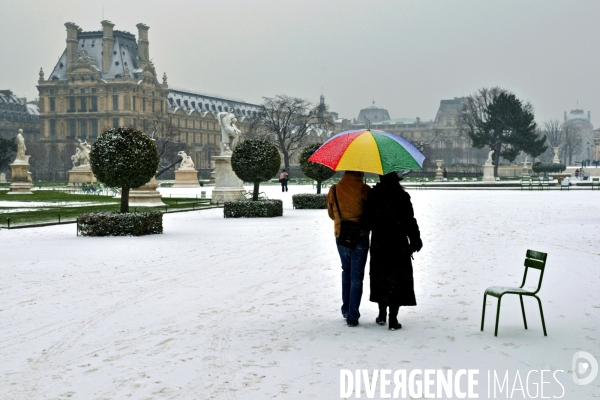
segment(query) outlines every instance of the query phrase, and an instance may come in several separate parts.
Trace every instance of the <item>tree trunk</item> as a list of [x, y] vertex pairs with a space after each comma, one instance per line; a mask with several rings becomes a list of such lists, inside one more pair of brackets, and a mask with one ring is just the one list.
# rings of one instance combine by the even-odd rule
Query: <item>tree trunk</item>
[[500, 154], [501, 146], [496, 146], [499, 148], [495, 149], [494, 150], [493, 158], [494, 166], [494, 177], [497, 177], [498, 175], [498, 170]]
[[317, 194], [321, 194], [321, 190], [322, 182], [321, 180], [317, 180]]
[[253, 199], [251, 200], [256, 201], [258, 200], [259, 189], [260, 181], [256, 181], [255, 183], [254, 181]]
[[121, 191], [121, 197], [120, 212], [123, 213], [128, 213], [129, 211], [129, 198], [130, 188], [123, 187]]
[[284, 165], [285, 169], [288, 173], [288, 175], [291, 171], [290, 170], [290, 158], [287, 152], [283, 154], [284, 158]]

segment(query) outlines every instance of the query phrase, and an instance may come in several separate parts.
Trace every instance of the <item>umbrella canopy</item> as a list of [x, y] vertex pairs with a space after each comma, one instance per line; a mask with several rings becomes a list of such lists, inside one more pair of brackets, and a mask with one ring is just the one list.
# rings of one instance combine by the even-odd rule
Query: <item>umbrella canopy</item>
[[307, 160], [327, 166], [335, 171], [349, 170], [375, 173], [381, 175], [400, 170], [421, 169], [425, 157], [419, 150], [406, 140], [396, 135], [383, 131], [367, 129], [341, 132], [328, 140]]

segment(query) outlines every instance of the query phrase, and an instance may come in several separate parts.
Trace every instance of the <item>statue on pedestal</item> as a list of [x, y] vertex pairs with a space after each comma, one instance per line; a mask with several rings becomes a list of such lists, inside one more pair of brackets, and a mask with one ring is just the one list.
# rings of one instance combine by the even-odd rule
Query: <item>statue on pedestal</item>
[[221, 142], [221, 155], [227, 155], [231, 154], [233, 149], [239, 140], [241, 132], [234, 123], [238, 121], [237, 120], [234, 114], [227, 112], [219, 112], [217, 115], [219, 123], [221, 130], [222, 137]]
[[14, 163], [27, 163], [28, 161], [27, 157], [25, 156], [26, 148], [24, 138], [22, 134], [24, 130], [20, 129], [19, 128], [18, 133], [16, 138], [17, 140], [17, 150], [16, 157]]

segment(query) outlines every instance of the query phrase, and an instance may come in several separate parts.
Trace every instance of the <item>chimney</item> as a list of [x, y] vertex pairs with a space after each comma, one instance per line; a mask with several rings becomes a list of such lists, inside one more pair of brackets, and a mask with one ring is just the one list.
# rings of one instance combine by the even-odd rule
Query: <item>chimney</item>
[[567, 113], [565, 110], [564, 115], [564, 122], [568, 121], [567, 120]]
[[102, 71], [105, 75], [109, 71], [112, 54], [114, 43], [113, 30], [114, 24], [107, 20], [103, 20], [101, 23], [103, 28], [103, 50], [102, 67]]
[[66, 69], [68, 69], [72, 60], [74, 59], [77, 53], [78, 46], [78, 42], [77, 35], [79, 27], [75, 24], [71, 22], [66, 22], [65, 26], [67, 30], [67, 37], [66, 41], [67, 45], [67, 50]]
[[149, 48], [148, 33], [149, 27], [142, 23], [140, 23], [135, 26], [138, 28], [138, 56], [141, 60], [146, 61], [150, 61], [149, 54]]

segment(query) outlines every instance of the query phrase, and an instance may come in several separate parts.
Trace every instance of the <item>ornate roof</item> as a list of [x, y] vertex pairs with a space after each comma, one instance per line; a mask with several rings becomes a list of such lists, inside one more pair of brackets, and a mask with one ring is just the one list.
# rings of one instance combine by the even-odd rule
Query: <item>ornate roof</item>
[[[132, 78], [136, 78], [139, 71], [138, 58], [138, 46], [134, 35], [130, 33], [116, 30], [112, 32], [114, 40], [110, 64], [110, 68], [106, 74], [102, 73], [102, 79], [120, 77], [127, 75]], [[103, 35], [102, 31], [95, 31], [91, 32], [78, 32], [77, 37], [78, 42], [76, 62], [94, 66], [100, 72], [102, 68]], [[67, 80], [67, 50], [65, 49], [47, 80]]]

